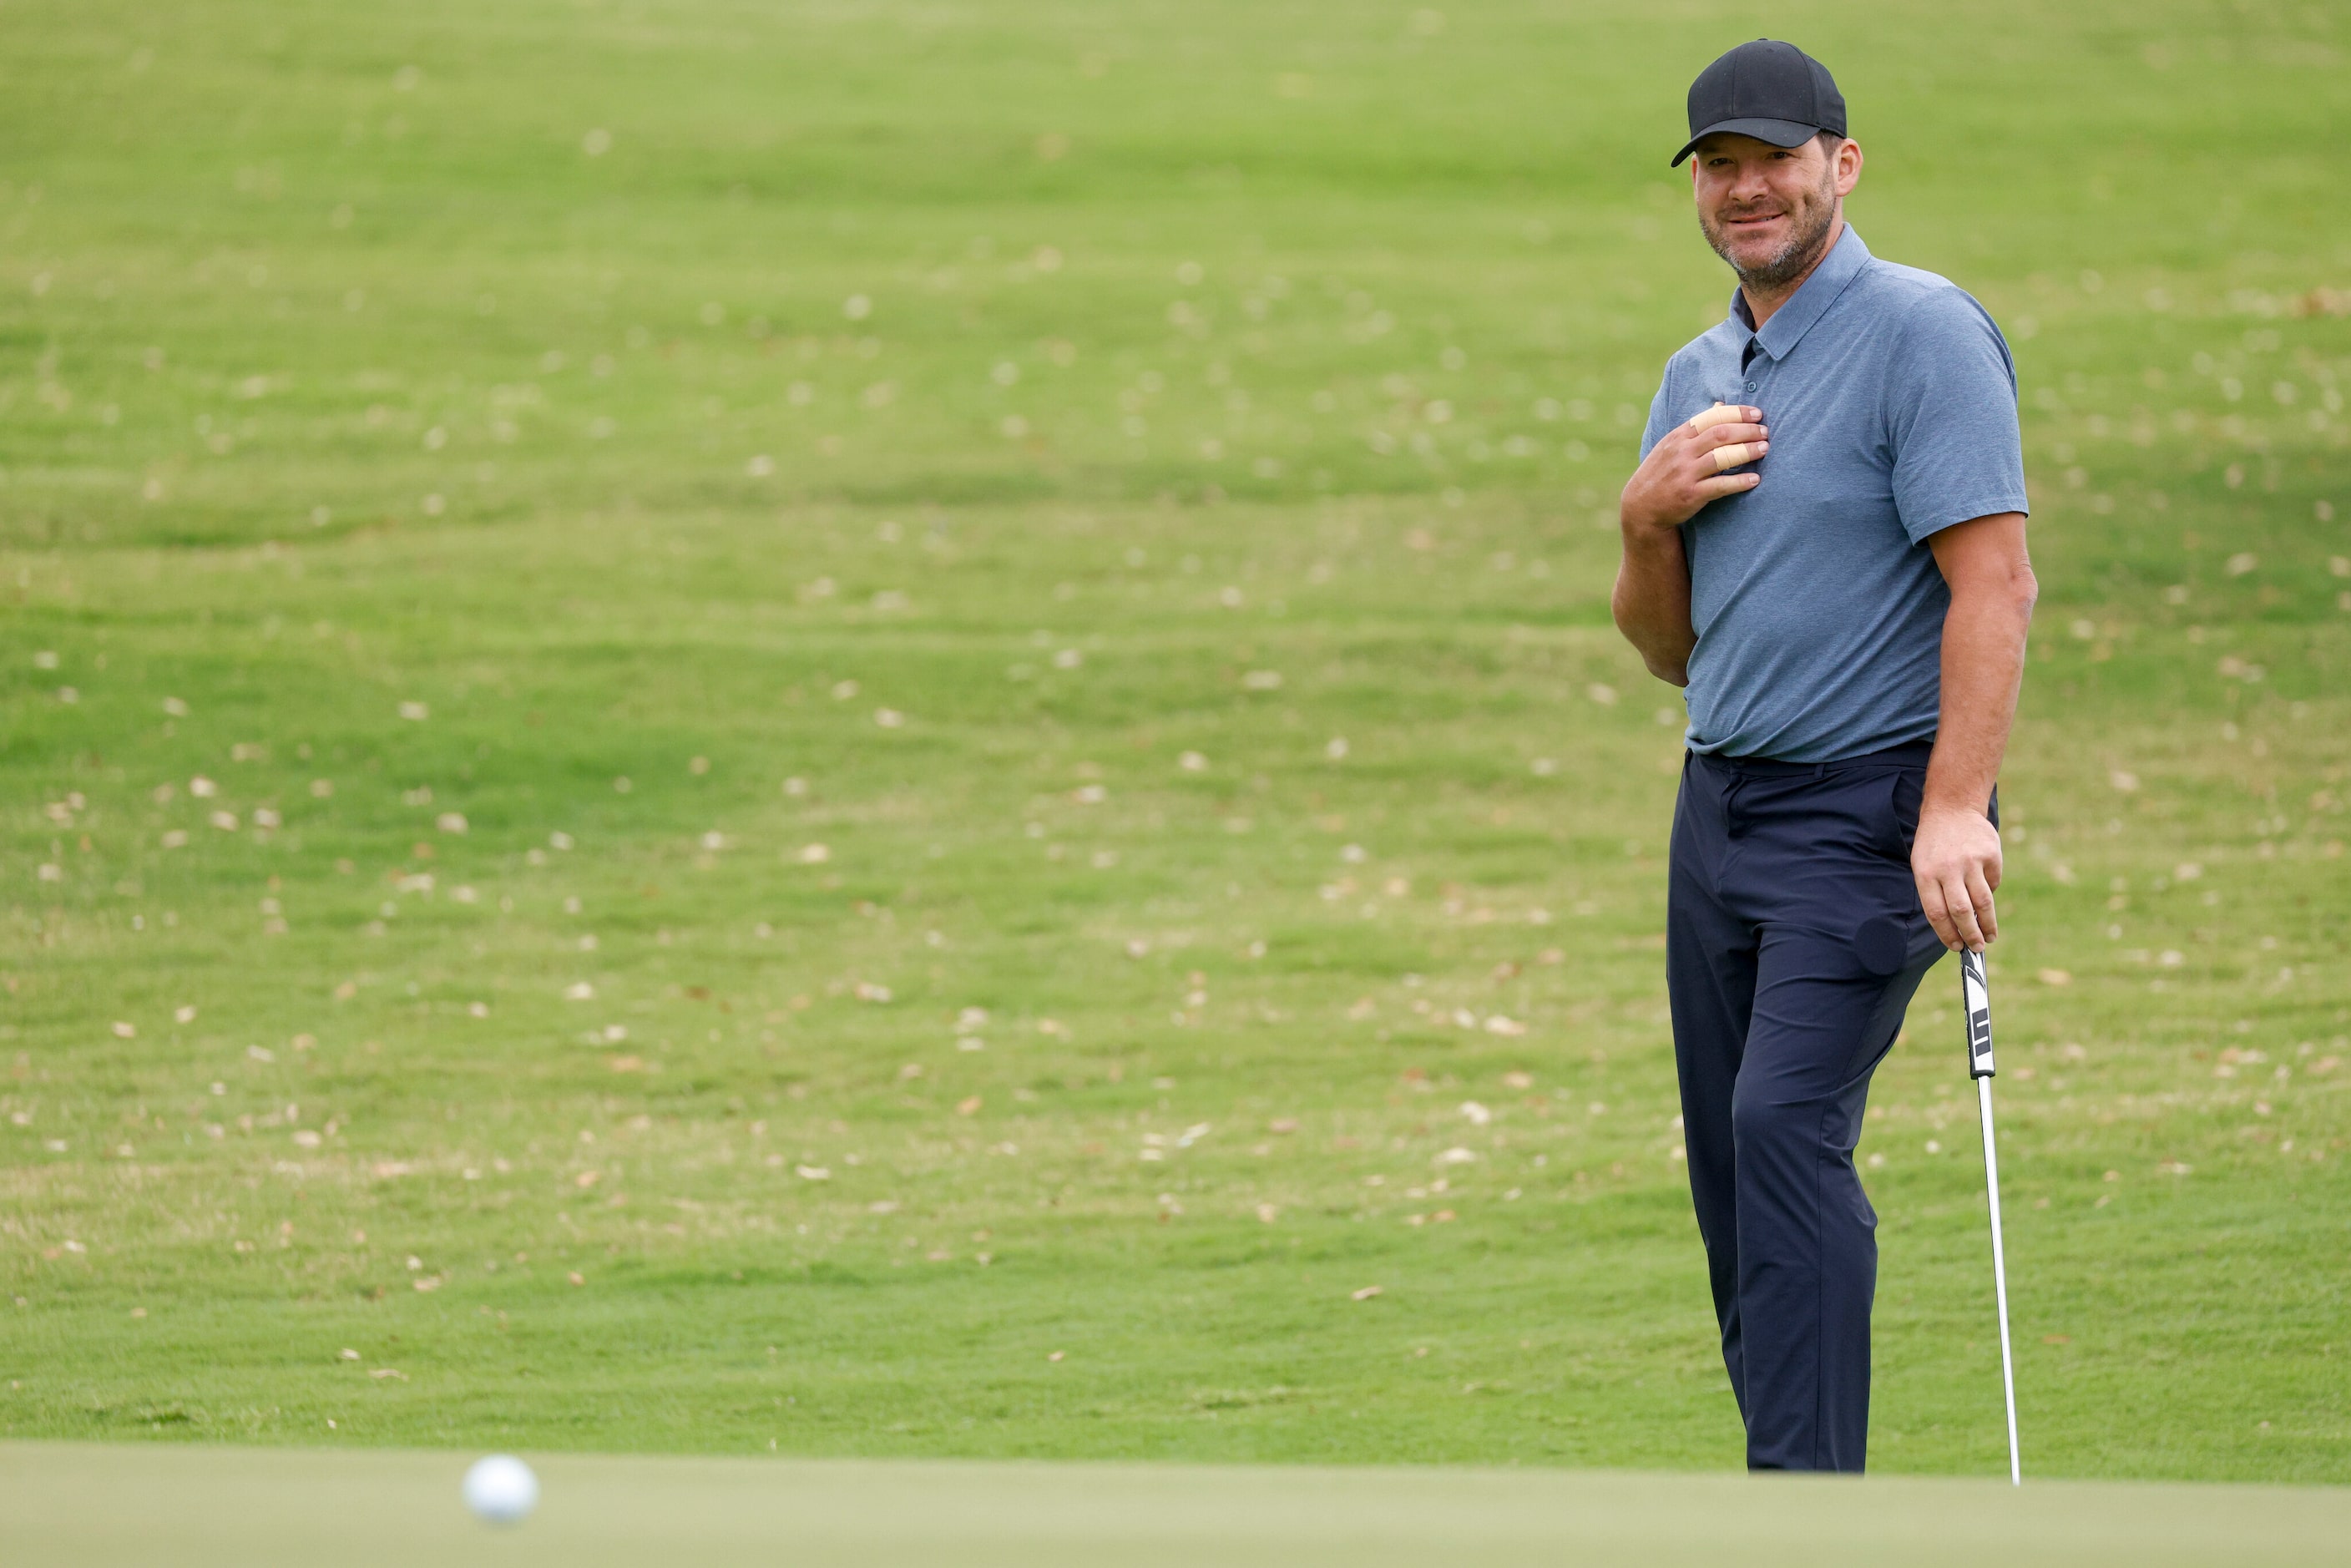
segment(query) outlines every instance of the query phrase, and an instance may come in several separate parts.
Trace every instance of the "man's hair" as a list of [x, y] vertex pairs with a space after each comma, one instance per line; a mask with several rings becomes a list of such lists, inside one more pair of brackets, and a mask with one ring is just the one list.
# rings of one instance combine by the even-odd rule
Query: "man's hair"
[[1833, 159], [1837, 150], [1848, 137], [1843, 133], [1823, 130], [1815, 138], [1824, 155]]

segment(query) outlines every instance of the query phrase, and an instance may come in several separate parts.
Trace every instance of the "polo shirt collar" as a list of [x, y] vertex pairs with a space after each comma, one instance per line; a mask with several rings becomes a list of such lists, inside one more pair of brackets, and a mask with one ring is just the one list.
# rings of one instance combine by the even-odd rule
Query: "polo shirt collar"
[[1873, 257], [1849, 221], [1831, 251], [1788, 301], [1771, 316], [1760, 332], [1754, 331], [1743, 293], [1735, 287], [1731, 304], [1731, 317], [1748, 329], [1762, 352], [1777, 362], [1792, 350], [1813, 324], [1818, 321]]

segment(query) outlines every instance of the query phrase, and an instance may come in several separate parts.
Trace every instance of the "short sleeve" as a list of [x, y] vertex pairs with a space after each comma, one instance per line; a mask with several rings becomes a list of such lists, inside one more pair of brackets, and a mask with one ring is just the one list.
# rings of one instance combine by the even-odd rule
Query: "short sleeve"
[[1900, 346], [1890, 365], [1886, 415], [1893, 455], [1892, 487], [1905, 534], [1915, 544], [1957, 523], [1992, 514], [2029, 511], [2022, 459], [2015, 371], [2007, 345], [1988, 312], [1962, 289], [1938, 289], [1917, 302], [1905, 319]]
[[1640, 444], [1640, 458], [1645, 461], [1654, 448], [1678, 421], [1670, 410], [1675, 406], [1672, 392], [1673, 372], [1670, 361], [1654, 398]]

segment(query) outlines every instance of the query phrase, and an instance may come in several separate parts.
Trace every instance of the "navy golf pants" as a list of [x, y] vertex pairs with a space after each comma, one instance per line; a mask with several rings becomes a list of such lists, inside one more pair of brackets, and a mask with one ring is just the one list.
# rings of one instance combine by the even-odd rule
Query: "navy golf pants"
[[1865, 1468], [1870, 1374], [1870, 1321], [1876, 1270], [1876, 1218], [1853, 1165], [1869, 1084], [1924, 974], [1945, 951], [1922, 914], [1908, 863], [1931, 742], [1921, 742], [1844, 761], [1817, 765], [1691, 755], [1686, 759], [1671, 841], [1667, 968], [1689, 1175], [1729, 1380], [1746, 1427], [1750, 1469], [1859, 1471]]

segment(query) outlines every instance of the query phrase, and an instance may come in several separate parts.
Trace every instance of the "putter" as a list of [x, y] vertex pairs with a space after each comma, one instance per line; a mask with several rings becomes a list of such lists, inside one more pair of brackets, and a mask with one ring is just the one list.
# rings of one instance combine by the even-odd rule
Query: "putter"
[[1990, 1206], [1990, 1217], [2011, 1484], [2021, 1486], [2021, 1466], [2005, 1275], [2000, 1192], [1991, 1082], [1995, 1072], [1988, 987], [1982, 954], [1963, 948], [1960, 953], [1962, 998], [1967, 1028], [1970, 1074], [1978, 1087]]

